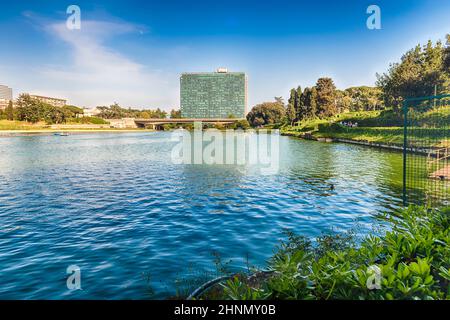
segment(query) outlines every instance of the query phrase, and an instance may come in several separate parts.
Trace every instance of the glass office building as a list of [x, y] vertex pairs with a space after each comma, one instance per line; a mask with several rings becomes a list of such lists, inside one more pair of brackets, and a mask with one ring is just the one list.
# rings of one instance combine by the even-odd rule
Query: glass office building
[[225, 69], [218, 69], [217, 72], [205, 73], [185, 73], [181, 75], [180, 84], [181, 116], [184, 118], [208, 119], [215, 118], [227, 118], [231, 117], [238, 118], [245, 118], [247, 103], [247, 78], [244, 72], [229, 72]]

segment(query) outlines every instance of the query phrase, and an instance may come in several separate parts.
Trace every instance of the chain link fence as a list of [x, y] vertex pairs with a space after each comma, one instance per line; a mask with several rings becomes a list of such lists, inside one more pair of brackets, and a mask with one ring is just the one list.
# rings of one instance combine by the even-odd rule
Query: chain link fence
[[430, 207], [436, 207], [450, 204], [450, 95], [437, 96], [408, 99], [404, 101], [403, 109], [404, 115], [403, 173], [403, 200], [405, 206], [412, 204], [423, 204]]

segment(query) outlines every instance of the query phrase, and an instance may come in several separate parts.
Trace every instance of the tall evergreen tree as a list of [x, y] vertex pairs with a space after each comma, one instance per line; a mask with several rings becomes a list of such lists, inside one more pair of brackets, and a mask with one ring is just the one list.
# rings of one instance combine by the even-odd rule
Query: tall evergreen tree
[[319, 78], [316, 84], [317, 96], [317, 101], [318, 113], [319, 117], [328, 117], [337, 114], [336, 92], [336, 88], [332, 79], [330, 78]]
[[310, 97], [310, 114], [312, 118], [318, 116], [318, 94], [316, 86], [311, 88]]
[[318, 115], [317, 102], [317, 89], [314, 87], [311, 88], [307, 87], [303, 91], [301, 100], [302, 106], [303, 119], [310, 119], [314, 118]]
[[443, 69], [444, 67], [444, 71], [450, 78], [450, 34], [449, 34], [445, 37], [447, 38], [445, 51], [444, 58]]
[[11, 121], [14, 120], [14, 115], [13, 102], [11, 101], [9, 101], [8, 105], [5, 110], [6, 119]]
[[293, 105], [294, 104], [288, 104], [286, 111], [286, 118], [290, 125], [293, 126], [294, 123], [297, 119], [297, 114], [295, 109]]
[[297, 99], [297, 94], [295, 88], [292, 88], [290, 91], [290, 96], [288, 100], [287, 110], [286, 111], [288, 119], [291, 118], [292, 118], [292, 113], [294, 113], [294, 121], [297, 120], [297, 113], [296, 109]]
[[301, 97], [302, 113], [302, 119], [307, 119], [311, 118], [311, 105], [310, 101], [311, 95], [311, 89], [308, 87], [306, 87], [303, 92]]
[[296, 98], [295, 111], [298, 119], [300, 120], [304, 118], [303, 113], [302, 115], [303, 110], [302, 97], [302, 90], [300, 86], [298, 86], [295, 93], [296, 93]]

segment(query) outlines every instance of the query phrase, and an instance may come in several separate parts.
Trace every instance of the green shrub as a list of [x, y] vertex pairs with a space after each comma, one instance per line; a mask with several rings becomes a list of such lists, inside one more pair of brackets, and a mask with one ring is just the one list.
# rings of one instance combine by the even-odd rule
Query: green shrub
[[82, 117], [78, 118], [74, 118], [69, 122], [84, 124], [97, 124], [95, 125], [109, 124], [109, 122], [101, 118], [97, 117]]
[[321, 123], [323, 124], [318, 124], [318, 131], [321, 132], [327, 133], [334, 132], [338, 133], [342, 132], [346, 132], [351, 128], [347, 128], [337, 123]]
[[[396, 299], [450, 299], [450, 209], [434, 210], [418, 207], [412, 207], [393, 214], [380, 216], [390, 225], [390, 230], [379, 236], [370, 235], [357, 244], [351, 234], [340, 234], [332, 236], [321, 236], [313, 245], [308, 239], [289, 233], [287, 242], [282, 242], [277, 251], [269, 262], [269, 267], [273, 272], [273, 276], [254, 287], [236, 277], [224, 284], [223, 298], [228, 299], [359, 299], [389, 300]], [[368, 286], [373, 281], [376, 272], [379, 272], [379, 288]]]

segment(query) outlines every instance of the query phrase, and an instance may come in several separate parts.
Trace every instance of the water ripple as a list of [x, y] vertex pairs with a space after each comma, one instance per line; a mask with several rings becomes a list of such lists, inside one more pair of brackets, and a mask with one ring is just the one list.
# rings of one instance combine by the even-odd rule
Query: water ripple
[[[174, 283], [178, 276], [188, 275], [187, 266], [194, 264], [197, 271], [214, 269], [212, 252], [219, 252], [224, 260], [233, 259], [232, 268], [243, 268], [247, 253], [253, 265], [263, 265], [286, 228], [313, 237], [331, 229], [347, 230], [360, 223], [363, 234], [372, 227], [374, 213], [394, 209], [399, 203], [401, 155], [393, 153], [347, 145], [317, 143], [281, 137], [280, 174], [264, 177], [247, 167], [217, 166], [177, 166], [170, 163], [171, 141], [168, 133], [90, 134], [62, 138], [51, 136], [0, 138], [0, 262], [1, 274], [0, 299], [138, 299], [151, 297], [145, 275], [150, 275], [150, 283], [160, 297], [175, 291]], [[82, 270], [82, 291], [71, 291], [66, 288], [66, 267], [77, 264]]]

